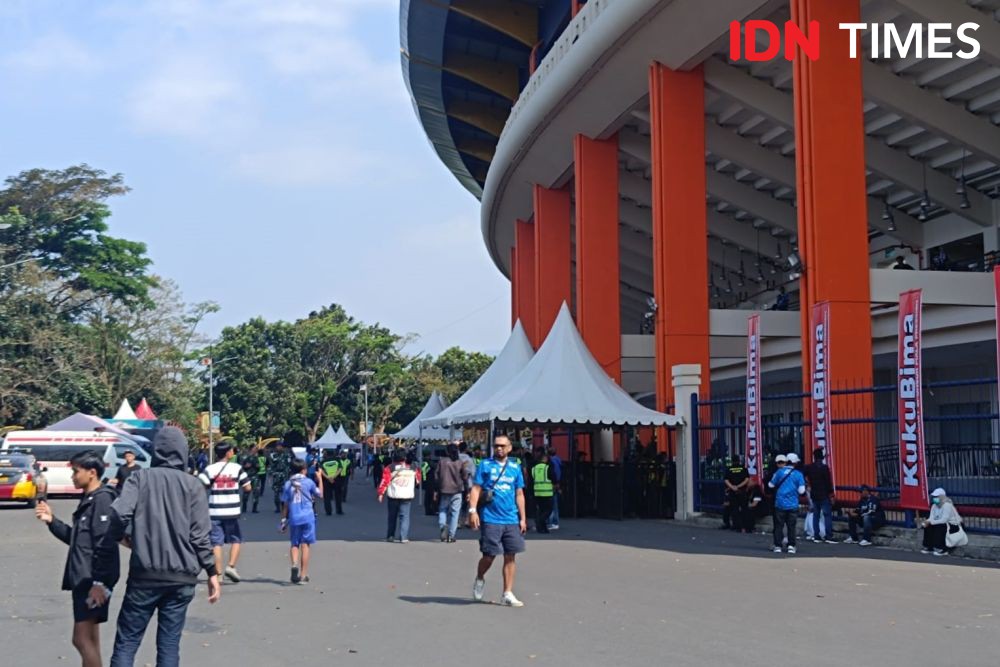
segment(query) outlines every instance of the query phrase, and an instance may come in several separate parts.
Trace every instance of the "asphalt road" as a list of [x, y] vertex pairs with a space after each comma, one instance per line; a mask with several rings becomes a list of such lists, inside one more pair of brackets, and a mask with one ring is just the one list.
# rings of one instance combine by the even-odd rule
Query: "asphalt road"
[[[844, 545], [802, 545], [798, 556], [771, 555], [767, 536], [746, 536], [661, 522], [563, 521], [561, 532], [530, 537], [514, 590], [527, 606], [514, 609], [470, 601], [478, 544], [467, 530], [454, 545], [438, 542], [436, 520], [415, 510], [409, 545], [384, 543], [385, 513], [364, 479], [353, 483], [345, 516], [320, 517], [309, 586], [288, 583], [287, 543], [271, 510], [244, 518], [247, 541], [239, 566], [244, 582], [225, 585], [221, 602], [208, 606], [203, 585], [191, 607], [182, 643], [183, 665], [441, 665], [673, 665], [928, 665], [995, 666], [1000, 663], [995, 637], [1000, 628], [1000, 570], [991, 564]], [[17, 655], [16, 664], [46, 666], [79, 663], [70, 642], [71, 614], [68, 594], [59, 590], [65, 548], [26, 509], [0, 509], [0, 632], [5, 657]], [[486, 598], [498, 601], [501, 591], [499, 565], [488, 576]], [[154, 628], [149, 629], [137, 664], [153, 664]], [[105, 662], [109, 659], [115, 625], [108, 623], [102, 630]], [[53, 501], [58, 516], [68, 518], [76, 501]], [[112, 619], [117, 612], [123, 588], [113, 595]]]

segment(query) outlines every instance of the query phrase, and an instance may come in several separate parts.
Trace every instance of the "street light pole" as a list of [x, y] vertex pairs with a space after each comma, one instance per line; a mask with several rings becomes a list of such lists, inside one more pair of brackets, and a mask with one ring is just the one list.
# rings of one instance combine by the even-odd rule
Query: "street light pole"
[[214, 430], [213, 426], [214, 408], [214, 365], [217, 363], [224, 363], [237, 357], [229, 357], [216, 361], [211, 357], [206, 357], [201, 360], [201, 364], [208, 367], [208, 401], [209, 425], [208, 432], [209, 464], [214, 463]]
[[370, 378], [374, 375], [374, 371], [368, 370], [356, 372], [358, 373], [356, 374], [364, 379], [364, 383], [362, 386], [364, 393], [364, 429], [366, 438], [366, 442], [369, 435], [369, 412], [368, 389], [368, 385]]

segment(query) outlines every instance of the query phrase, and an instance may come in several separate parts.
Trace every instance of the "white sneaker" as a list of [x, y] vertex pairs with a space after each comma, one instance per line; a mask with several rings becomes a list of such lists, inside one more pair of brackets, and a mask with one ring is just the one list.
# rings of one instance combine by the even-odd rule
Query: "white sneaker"
[[229, 579], [233, 582], [236, 583], [240, 582], [241, 578], [237, 570], [232, 566], [227, 565], [224, 570], [224, 576]]
[[[855, 540], [850, 537], [848, 537], [843, 540], [844, 545], [845, 544], [854, 544]], [[864, 541], [863, 539], [862, 542]]]
[[927, 555], [931, 553], [930, 549], [922, 548], [920, 551], [921, 554]]
[[485, 580], [476, 578], [473, 589], [473, 597], [475, 601], [482, 601], [484, 593], [485, 585]]
[[772, 550], [774, 554], [775, 553], [782, 553], [782, 548], [778, 546], [774, 546]]
[[523, 607], [524, 603], [515, 597], [512, 591], [506, 591], [503, 595], [501, 602], [503, 606], [519, 607]]
[[550, 530], [556, 531], [560, 529], [560, 526], [557, 524], [550, 526], [549, 529]]
[[790, 545], [787, 550], [788, 555], [789, 554], [796, 554], [797, 552], [796, 547]]
[[872, 542], [862, 539], [858, 544], [863, 547], [870, 546], [872, 545]]
[[944, 557], [949, 555], [946, 551], [935, 549], [932, 554], [933, 556], [938, 557]]

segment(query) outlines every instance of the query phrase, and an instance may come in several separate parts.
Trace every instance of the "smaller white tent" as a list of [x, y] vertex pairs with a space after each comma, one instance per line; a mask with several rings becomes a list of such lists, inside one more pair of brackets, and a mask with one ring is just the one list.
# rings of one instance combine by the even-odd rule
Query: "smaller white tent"
[[112, 418], [114, 420], [137, 420], [139, 419], [132, 408], [127, 399], [124, 398], [118, 410]]
[[337, 434], [332, 427], [332, 425], [329, 425], [321, 437], [310, 445], [321, 449], [326, 448], [335, 448], [337, 446]]
[[406, 426], [391, 437], [408, 440], [435, 441], [445, 441], [455, 438], [461, 438], [461, 429], [454, 432], [447, 427], [437, 426], [420, 426], [423, 421], [438, 415], [446, 409], [446, 402], [439, 392], [434, 391], [418, 415]]
[[491, 397], [485, 400], [473, 411], [455, 416], [452, 423], [480, 423], [493, 422], [546, 424], [586, 424], [606, 426], [640, 425], [675, 426], [684, 423], [678, 417], [648, 409], [637, 402], [608, 376], [591, 354], [578, 331], [567, 306], [563, 303], [557, 318], [543, 345], [518, 375]]
[[450, 427], [456, 416], [466, 414], [477, 410], [482, 402], [493, 395], [521, 372], [535, 354], [519, 319], [515, 325], [506, 343], [491, 365], [475, 383], [457, 400], [434, 417], [422, 421], [424, 429], [431, 427]]

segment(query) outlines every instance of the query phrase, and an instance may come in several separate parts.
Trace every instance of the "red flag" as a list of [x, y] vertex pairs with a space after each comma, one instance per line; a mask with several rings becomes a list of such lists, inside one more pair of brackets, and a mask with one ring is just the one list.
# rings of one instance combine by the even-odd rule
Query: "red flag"
[[899, 453], [900, 467], [900, 506], [907, 509], [925, 510], [929, 507], [922, 401], [922, 331], [921, 326], [922, 304], [922, 290], [912, 290], [900, 294], [898, 334], [898, 373], [897, 377]]
[[747, 379], [746, 390], [746, 435], [745, 439], [746, 467], [749, 475], [763, 487], [763, 470], [761, 452], [762, 433], [761, 424], [761, 389], [760, 382], [761, 378], [760, 363], [760, 316], [755, 314], [748, 317]]

